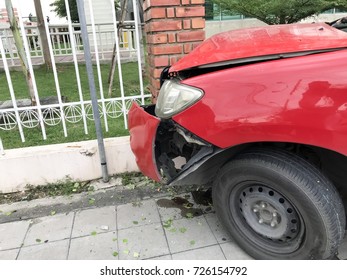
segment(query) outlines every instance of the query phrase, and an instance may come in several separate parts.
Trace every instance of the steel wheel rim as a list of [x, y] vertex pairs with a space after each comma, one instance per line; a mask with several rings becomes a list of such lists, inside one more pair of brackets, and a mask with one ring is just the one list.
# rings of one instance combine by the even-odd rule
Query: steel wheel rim
[[291, 253], [300, 248], [304, 235], [304, 224], [299, 213], [291, 202], [282, 194], [273, 188], [257, 182], [242, 182], [235, 187], [230, 193], [229, 202], [230, 213], [238, 228], [250, 242], [274, 253]]

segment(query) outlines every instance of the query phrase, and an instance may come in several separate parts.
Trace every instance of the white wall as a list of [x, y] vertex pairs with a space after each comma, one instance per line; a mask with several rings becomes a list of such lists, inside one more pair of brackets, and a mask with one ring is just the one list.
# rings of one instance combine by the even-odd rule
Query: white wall
[[[112, 6], [110, 0], [100, 0], [94, 1], [96, 0], [92, 1], [91, 0], [93, 9], [94, 19], [96, 24], [109, 23], [113, 23], [112, 12], [111, 8]], [[88, 0], [84, 0], [85, 2], [85, 10], [87, 22], [87, 24], [91, 24], [90, 17], [90, 11], [89, 2]]]
[[[49, 183], [54, 183], [60, 180], [64, 180], [68, 176], [72, 179], [78, 181], [86, 181], [96, 179], [102, 177], [99, 156], [97, 150], [97, 144], [96, 140], [43, 146], [6, 150], [4, 155], [0, 155], [0, 192], [6, 193], [24, 190], [27, 185], [43, 185]], [[108, 171], [110, 175], [120, 173], [138, 171], [134, 156], [130, 148], [129, 137], [119, 137], [113, 138], [105, 139], [105, 145]]]
[[[91, 1], [93, 10], [94, 20], [95, 24], [108, 24], [106, 25], [98, 25], [96, 32], [100, 31], [104, 33], [97, 35], [98, 45], [101, 46], [105, 50], [113, 50], [114, 42], [115, 38], [114, 37], [114, 29], [112, 11], [112, 6], [110, 0], [96, 0]], [[91, 14], [89, 2], [88, 0], [84, 0], [85, 4], [86, 21], [89, 26], [91, 23]], [[92, 29], [90, 25], [87, 30], [90, 32], [89, 39], [90, 45], [93, 51], [94, 44], [93, 37], [91, 33]]]
[[[205, 27], [206, 35], [206, 39], [218, 33], [230, 30], [246, 28], [265, 26], [265, 23], [256, 19], [250, 19], [246, 18], [248, 19], [233, 20], [211, 21], [206, 21], [206, 29]], [[334, 14], [322, 14], [308, 18], [302, 21], [307, 23], [314, 22], [330, 22], [343, 17], [347, 16], [347, 13], [338, 13]]]
[[205, 30], [206, 34], [206, 38], [208, 38], [216, 34], [227, 31], [231, 30], [247, 28], [263, 26], [267, 25], [265, 23], [256, 19], [241, 19], [239, 20], [233, 20], [211, 21], [206, 21], [206, 25]]

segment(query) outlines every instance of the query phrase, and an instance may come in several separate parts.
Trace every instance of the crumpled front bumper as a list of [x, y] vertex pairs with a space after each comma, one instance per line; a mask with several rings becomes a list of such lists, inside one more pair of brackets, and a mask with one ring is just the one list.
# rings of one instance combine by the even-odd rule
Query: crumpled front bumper
[[155, 105], [143, 106], [134, 103], [131, 108], [128, 116], [131, 148], [135, 156], [137, 164], [142, 173], [147, 176], [156, 181], [171, 185], [180, 185], [205, 184], [213, 179], [213, 178], [224, 159], [220, 160], [225, 154], [219, 155], [223, 150], [213, 146], [195, 135], [186, 130], [173, 120], [167, 120], [163, 121], [155, 116]]
[[[134, 102], [129, 112], [128, 116], [128, 120], [130, 135], [130, 142], [131, 148], [136, 158], [137, 165], [143, 174], [158, 182], [162, 180], [158, 170], [156, 163], [155, 156], [155, 140], [158, 127], [160, 123], [160, 119], [149, 113], [151, 109], [154, 110], [154, 106], [152, 105], [144, 107], [139, 106], [138, 104]], [[149, 112], [145, 111], [148, 110]]]

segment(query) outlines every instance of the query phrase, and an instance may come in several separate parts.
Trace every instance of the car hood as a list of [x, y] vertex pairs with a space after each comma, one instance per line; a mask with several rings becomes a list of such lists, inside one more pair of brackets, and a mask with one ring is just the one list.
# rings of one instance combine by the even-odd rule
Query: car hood
[[272, 55], [324, 50], [347, 47], [347, 33], [338, 30], [324, 23], [317, 23], [313, 24], [299, 24], [277, 25], [256, 28], [235, 30], [221, 33], [213, 36], [206, 40], [190, 53], [170, 67], [170, 72], [176, 72], [201, 66], [205, 66], [246, 58], [259, 57]]

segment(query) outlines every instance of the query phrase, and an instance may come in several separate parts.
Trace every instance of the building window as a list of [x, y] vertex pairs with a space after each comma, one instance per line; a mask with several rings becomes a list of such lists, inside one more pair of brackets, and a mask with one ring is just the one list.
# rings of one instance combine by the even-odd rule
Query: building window
[[346, 13], [347, 11], [347, 9], [333, 8], [328, 10], [327, 10], [321, 13], [324, 14], [331, 14], [342, 13]]
[[205, 3], [205, 19], [208, 20], [237, 20], [245, 18], [244, 16], [238, 13], [235, 13], [230, 11], [222, 10], [220, 6], [216, 4], [213, 4], [210, 0], [206, 0]]
[[213, 20], [214, 18], [214, 4], [211, 2], [207, 0], [206, 0], [204, 6], [205, 4], [205, 19], [208, 20]]
[[345, 9], [335, 8], [334, 11], [335, 9], [335, 13], [346, 13], [347, 11], [347, 9]]
[[324, 14], [333, 14], [335, 9], [330, 9], [328, 10], [327, 10], [321, 13]]
[[[205, 19], [208, 20], [220, 20], [218, 21], [225, 20], [238, 20], [248, 18], [252, 18], [241, 14], [235, 13], [228, 11], [222, 10], [220, 6], [216, 4], [213, 4], [211, 0], [206, 0], [205, 3]], [[347, 13], [347, 9], [332, 8], [321, 13], [324, 14]]]

